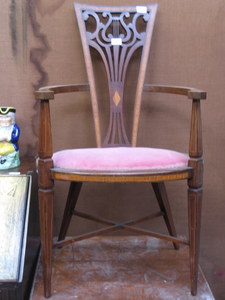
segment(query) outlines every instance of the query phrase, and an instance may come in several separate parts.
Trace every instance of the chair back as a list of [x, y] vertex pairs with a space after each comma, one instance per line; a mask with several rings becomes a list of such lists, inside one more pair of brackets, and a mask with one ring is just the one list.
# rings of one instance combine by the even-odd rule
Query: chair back
[[[157, 4], [152, 4], [144, 6], [120, 6], [122, 7], [97, 6], [78, 3], [74, 3], [75, 10], [81, 37], [86, 67], [90, 89], [95, 128], [97, 147], [104, 147], [127, 146], [136, 146], [137, 135], [143, 87], [152, 35], [157, 9]], [[106, 71], [109, 91], [110, 111], [110, 118], [107, 133], [103, 140], [101, 136], [99, 113], [99, 107], [93, 65], [93, 56], [90, 48], [95, 49], [101, 57]], [[135, 52], [141, 47], [141, 55], [139, 69], [137, 76], [136, 90], [134, 106], [134, 114], [132, 135], [131, 139], [129, 139], [124, 126], [123, 106], [124, 90], [128, 66]]]

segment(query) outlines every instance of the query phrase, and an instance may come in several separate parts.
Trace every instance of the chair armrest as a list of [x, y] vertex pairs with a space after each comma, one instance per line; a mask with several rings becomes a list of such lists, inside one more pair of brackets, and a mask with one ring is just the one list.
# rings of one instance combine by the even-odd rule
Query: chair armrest
[[191, 124], [190, 128], [189, 151], [190, 160], [189, 158], [189, 164], [194, 170], [192, 179], [188, 181], [190, 187], [199, 188], [202, 186], [202, 177], [203, 163], [202, 156], [203, 152], [202, 133], [201, 111], [200, 106], [200, 100], [205, 99], [207, 95], [205, 91], [200, 90], [188, 87], [169, 86], [155, 85], [145, 84], [143, 90], [148, 92], [167, 93], [187, 96], [190, 99], [192, 99], [192, 103]]
[[69, 85], [48, 86], [41, 88], [35, 92], [35, 96], [36, 100], [40, 100], [40, 110], [39, 133], [39, 148], [38, 152], [40, 160], [39, 165], [43, 164], [47, 167], [49, 163], [48, 160], [51, 160], [52, 152], [52, 140], [51, 125], [51, 121], [49, 101], [53, 99], [55, 94], [72, 92], [85, 91], [89, 91], [89, 84], [71, 84]]
[[175, 86], [159, 85], [145, 84], [143, 90], [146, 92], [163, 93], [167, 93], [180, 95], [184, 95], [188, 97], [190, 99], [206, 99], [206, 92], [201, 90], [195, 89], [195, 88]]
[[54, 99], [54, 95], [56, 94], [63, 93], [76, 92], [85, 91], [89, 91], [90, 89], [89, 84], [67, 84], [69, 85], [64, 85], [48, 86], [40, 88], [38, 91], [35, 91], [35, 96], [36, 100], [47, 100]]

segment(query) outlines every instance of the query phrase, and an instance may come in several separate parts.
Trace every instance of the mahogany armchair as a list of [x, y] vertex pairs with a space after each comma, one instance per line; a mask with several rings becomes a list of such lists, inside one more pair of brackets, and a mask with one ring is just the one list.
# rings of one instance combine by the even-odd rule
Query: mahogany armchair
[[[203, 175], [202, 142], [200, 104], [200, 99], [206, 99], [206, 93], [197, 89], [182, 87], [144, 84], [147, 63], [153, 28], [157, 10], [157, 3], [144, 6], [114, 7], [97, 6], [75, 3], [74, 5], [80, 30], [89, 84], [52, 86], [40, 88], [35, 95], [40, 104], [39, 158], [38, 163], [41, 240], [44, 287], [45, 297], [51, 297], [52, 247], [60, 247], [79, 240], [121, 229], [156, 237], [172, 242], [176, 250], [181, 242], [190, 248], [190, 267], [191, 289], [192, 296], [197, 294], [199, 243], [200, 225], [202, 194], [202, 179]], [[192, 102], [192, 111], [189, 148], [189, 154], [185, 154], [171, 150], [163, 149], [136, 147], [138, 127], [143, 92], [154, 93], [166, 93], [186, 96], [187, 100]], [[148, 182], [152, 184], [161, 211], [139, 219], [119, 224], [75, 210], [75, 206], [82, 186], [82, 182]], [[53, 100], [57, 94], [70, 92], [90, 92], [94, 121], [97, 147], [88, 149], [67, 149], [53, 153], [49, 102]], [[177, 237], [165, 186], [165, 181], [186, 180], [188, 188], [188, 206], [189, 238], [185, 239]], [[110, 117], [107, 135], [102, 141], [99, 118], [98, 100], [94, 75], [91, 52], [93, 49], [98, 52], [104, 64], [108, 81], [110, 108]], [[137, 49], [141, 49], [141, 57], [136, 87], [133, 126], [131, 140], [126, 132], [123, 117], [123, 97], [128, 65]], [[55, 180], [70, 181], [70, 187], [58, 241], [53, 243], [53, 212], [54, 184]], [[105, 224], [107, 227], [94, 232], [88, 233], [69, 239], [65, 239], [72, 215], [76, 215]], [[139, 222], [159, 216], [163, 216], [169, 233], [168, 235], [143, 230], [136, 226]]]

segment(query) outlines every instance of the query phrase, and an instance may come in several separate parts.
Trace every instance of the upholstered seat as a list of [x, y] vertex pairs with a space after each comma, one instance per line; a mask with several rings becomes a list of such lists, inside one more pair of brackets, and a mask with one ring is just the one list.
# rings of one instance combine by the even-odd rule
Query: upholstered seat
[[69, 149], [60, 151], [53, 154], [53, 163], [55, 168], [69, 169], [73, 169], [73, 171], [98, 171], [115, 172], [117, 173], [131, 171], [129, 172], [135, 171], [136, 172], [141, 171], [178, 168], [187, 167], [189, 156], [185, 154], [175, 151], [164, 149], [137, 147], [112, 147], [108, 148], [101, 148], [79, 149]]

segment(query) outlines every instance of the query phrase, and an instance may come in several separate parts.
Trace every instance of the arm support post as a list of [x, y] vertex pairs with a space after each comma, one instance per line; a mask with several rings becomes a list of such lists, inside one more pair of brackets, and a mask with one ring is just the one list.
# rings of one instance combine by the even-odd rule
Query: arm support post
[[40, 158], [42, 159], [51, 158], [52, 154], [52, 143], [51, 126], [50, 111], [49, 104], [49, 100], [41, 100], [40, 105], [40, 114], [39, 133], [39, 146], [38, 153]]
[[201, 157], [203, 153], [202, 138], [202, 131], [201, 116], [200, 103], [200, 99], [193, 99], [192, 105], [192, 109], [191, 128], [190, 138], [189, 149], [189, 156], [192, 158], [196, 158]]
[[189, 149], [189, 155], [190, 157], [189, 162], [189, 166], [193, 167], [194, 173], [193, 171], [193, 176], [189, 181], [189, 187], [194, 188], [199, 188], [202, 186], [203, 182], [203, 161], [202, 157], [203, 153], [202, 132], [201, 114], [200, 103], [200, 99], [193, 99], [192, 106], [191, 128], [190, 134]]

